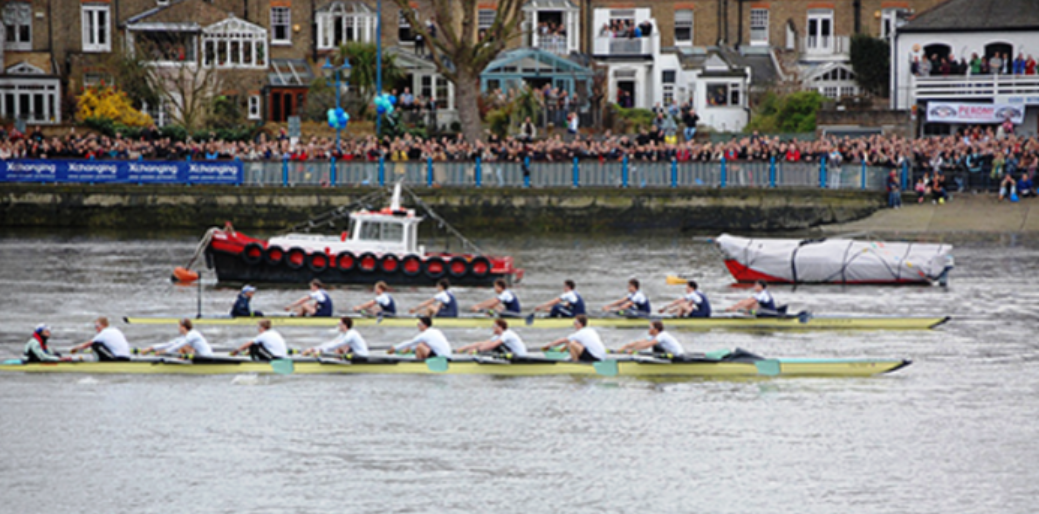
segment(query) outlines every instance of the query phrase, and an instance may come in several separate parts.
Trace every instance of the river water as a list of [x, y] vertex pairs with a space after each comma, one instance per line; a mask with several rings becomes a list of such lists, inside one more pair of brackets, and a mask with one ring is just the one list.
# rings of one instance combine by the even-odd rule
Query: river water
[[[1039, 238], [996, 235], [953, 238], [957, 265], [949, 287], [774, 287], [778, 301], [819, 313], [953, 315], [955, 320], [937, 330], [917, 332], [679, 333], [679, 338], [690, 351], [741, 347], [769, 357], [896, 357], [913, 359], [914, 364], [893, 374], [866, 379], [642, 380], [625, 378], [414, 376], [103, 376], [0, 374], [0, 505], [5, 512], [487, 512], [928, 513], [1033, 513], [1039, 492], [1037, 329]], [[36, 322], [51, 323], [59, 349], [90, 338], [95, 316], [193, 314], [197, 291], [168, 283], [170, 270], [191, 256], [195, 237], [6, 232], [0, 235], [0, 358], [16, 357]], [[528, 274], [516, 290], [527, 309], [558, 294], [562, 280], [572, 277], [593, 308], [623, 295], [626, 279], [637, 275], [655, 305], [678, 296], [682, 288], [664, 285], [668, 272], [692, 273], [718, 309], [749, 294], [733, 286], [715, 250], [689, 236], [637, 235], [602, 238], [537, 236], [479, 240], [486, 248], [515, 255]], [[136, 347], [174, 338], [176, 328], [117, 324]], [[274, 311], [305, 293], [304, 288], [260, 289], [253, 307]], [[236, 292], [205, 279], [203, 309], [211, 314], [228, 310]], [[231, 346], [253, 335], [252, 327], [206, 327], [203, 331], [213, 345]], [[306, 347], [332, 338], [332, 329], [285, 328], [282, 332], [293, 346]], [[410, 338], [412, 329], [365, 328], [370, 345]], [[370, 298], [368, 291], [341, 288], [332, 291], [339, 310]], [[396, 290], [397, 305], [408, 307], [428, 297], [431, 290]], [[487, 337], [482, 330], [449, 330], [455, 346]], [[642, 331], [603, 331], [608, 347], [635, 339]], [[567, 332], [519, 330], [530, 346]], [[457, 289], [463, 307], [488, 297], [488, 290]]]

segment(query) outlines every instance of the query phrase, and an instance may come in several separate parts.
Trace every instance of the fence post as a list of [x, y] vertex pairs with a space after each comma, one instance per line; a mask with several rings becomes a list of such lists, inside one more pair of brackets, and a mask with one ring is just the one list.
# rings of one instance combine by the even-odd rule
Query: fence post
[[861, 189], [864, 190], [867, 188], [867, 169], [866, 162], [862, 160], [860, 177], [861, 185]]
[[531, 176], [530, 167], [530, 157], [525, 155], [523, 163], [523, 178], [524, 188], [530, 188], [530, 174]]
[[720, 179], [720, 187], [725, 189], [727, 180], [727, 162], [725, 157], [723, 156], [721, 160]]
[[673, 156], [671, 164], [672, 164], [671, 169], [671, 188], [677, 188], [678, 176], [678, 170], [677, 159]]
[[904, 160], [902, 164], [901, 171], [901, 190], [903, 191], [907, 190], [909, 177], [908, 176], [909, 171], [908, 166], [908, 160]]
[[482, 184], [482, 171], [481, 158], [477, 155], [475, 162], [475, 187], [480, 188]]
[[427, 186], [432, 188], [434, 180], [433, 162], [431, 157], [427, 157]]
[[574, 157], [573, 162], [572, 175], [573, 187], [576, 188], [580, 186], [578, 157]]
[[770, 188], [776, 188], [776, 167], [775, 156], [770, 157], [769, 174], [769, 180]]
[[629, 182], [629, 177], [628, 156], [626, 153], [623, 157], [622, 166], [622, 187], [627, 189]]
[[289, 183], [289, 169], [288, 164], [289, 160], [287, 155], [282, 158], [283, 163], [282, 167], [283, 181], [283, 187], [288, 187]]
[[336, 178], [337, 174], [337, 167], [336, 169], [337, 163], [336, 159], [334, 156], [331, 158], [330, 179], [330, 187], [335, 187], [337, 182]]
[[385, 163], [384, 156], [380, 155], [378, 163], [378, 182], [380, 187], [385, 187]]
[[826, 158], [824, 155], [820, 160], [819, 176], [820, 184], [820, 188], [826, 188], [827, 176], [826, 178], [827, 173], [826, 164]]

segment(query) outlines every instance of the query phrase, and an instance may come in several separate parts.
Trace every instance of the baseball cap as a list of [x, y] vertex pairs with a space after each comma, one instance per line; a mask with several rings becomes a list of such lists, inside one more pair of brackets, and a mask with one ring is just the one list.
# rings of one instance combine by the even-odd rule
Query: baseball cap
[[242, 293], [246, 293], [255, 292], [256, 288], [250, 285], [244, 285], [241, 291]]

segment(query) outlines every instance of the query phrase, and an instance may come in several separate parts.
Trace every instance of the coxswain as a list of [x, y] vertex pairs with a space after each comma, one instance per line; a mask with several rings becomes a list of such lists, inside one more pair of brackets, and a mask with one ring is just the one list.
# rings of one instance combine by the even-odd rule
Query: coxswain
[[582, 297], [576, 291], [576, 286], [573, 280], [568, 279], [564, 281], [563, 292], [560, 296], [535, 307], [534, 312], [549, 310], [549, 317], [556, 318], [572, 318], [578, 315], [586, 314], [585, 304]]
[[368, 346], [365, 340], [357, 330], [353, 328], [353, 320], [349, 317], [345, 316], [340, 318], [338, 326], [339, 335], [330, 342], [302, 351], [302, 355], [306, 356], [310, 355], [314, 356], [318, 356], [324, 353], [329, 353], [333, 352], [341, 354], [348, 353], [351, 355], [351, 360], [365, 360], [369, 354]]
[[51, 336], [50, 327], [45, 324], [39, 324], [35, 328], [31, 338], [27, 342], [24, 349], [24, 362], [28, 363], [39, 362], [67, 362], [73, 360], [69, 357], [63, 357], [57, 352], [52, 352], [48, 346], [48, 341]]
[[450, 283], [446, 278], [438, 280], [437, 287], [437, 294], [433, 297], [421, 303], [408, 311], [413, 314], [417, 312], [424, 316], [433, 317], [451, 317], [453, 318], [458, 316], [458, 309], [457, 302], [453, 294], [449, 291]]
[[491, 339], [471, 344], [458, 349], [459, 352], [468, 352], [477, 353], [495, 351], [500, 353], [509, 354], [514, 357], [525, 357], [527, 354], [525, 344], [518, 334], [509, 328], [507, 320], [498, 318], [494, 321], [493, 330], [494, 335]]
[[107, 317], [100, 317], [95, 320], [94, 326], [97, 333], [91, 340], [71, 348], [70, 352], [75, 353], [88, 347], [96, 354], [99, 361], [130, 361], [130, 347], [125, 337], [119, 329], [110, 326]]
[[703, 293], [698, 291], [698, 284], [694, 281], [690, 280], [686, 282], [686, 291], [684, 295], [670, 303], [659, 311], [661, 313], [671, 313], [675, 314], [679, 317], [704, 318], [711, 316], [711, 307], [708, 299]]
[[192, 321], [187, 318], [179, 320], [178, 325], [179, 337], [165, 344], [157, 345], [142, 349], [140, 354], [159, 353], [174, 353], [189, 354], [201, 357], [213, 357], [212, 349], [204, 337], [198, 330], [194, 329]]
[[331, 317], [333, 314], [333, 304], [330, 296], [324, 288], [324, 284], [319, 279], [313, 279], [310, 283], [310, 293], [289, 305], [284, 310], [290, 311], [297, 316], [324, 317]]
[[470, 309], [474, 312], [489, 310], [501, 316], [508, 317], [517, 317], [521, 315], [521, 308], [520, 303], [517, 297], [508, 287], [504, 279], [499, 278], [495, 280], [493, 287], [497, 296], [476, 304]]
[[233, 357], [248, 350], [250, 356], [253, 360], [262, 361], [270, 361], [276, 359], [283, 359], [287, 358], [287, 348], [284, 339], [277, 331], [272, 329], [271, 321], [267, 319], [263, 319], [258, 322], [258, 327], [259, 335], [255, 338], [249, 341], [230, 353]]
[[387, 350], [387, 354], [392, 354], [408, 350], [414, 350], [416, 358], [423, 360], [430, 357], [449, 357], [452, 352], [450, 344], [445, 336], [440, 330], [432, 328], [433, 323], [431, 317], [424, 316], [419, 319], [417, 326], [420, 333], [410, 340], [391, 347]]
[[755, 294], [748, 298], [741, 300], [735, 304], [727, 308], [726, 311], [749, 311], [761, 315], [770, 315], [775, 316], [777, 312], [776, 304], [771, 294], [767, 289], [767, 283], [763, 280], [758, 279], [754, 284], [754, 288]]
[[662, 321], [656, 320], [650, 323], [648, 337], [622, 346], [619, 351], [623, 353], [635, 353], [642, 350], [651, 349], [654, 353], [665, 354], [672, 356], [679, 356], [684, 354], [684, 350], [680, 343], [669, 333], [666, 332]]
[[570, 361], [591, 362], [600, 361], [606, 359], [606, 351], [599, 335], [595, 330], [587, 326], [588, 320], [587, 315], [577, 315], [574, 319], [574, 327], [577, 331], [566, 337], [556, 340], [541, 349], [547, 352], [551, 347], [563, 345], [570, 354]]
[[640, 284], [638, 280], [633, 278], [628, 281], [628, 293], [625, 297], [604, 306], [601, 310], [606, 311], [617, 310], [620, 314], [640, 317], [644, 317], [650, 315], [652, 311], [649, 300], [640, 290]]
[[254, 317], [252, 316], [262, 317], [263, 313], [259, 311], [253, 311], [250, 304], [251, 300], [256, 292], [256, 288], [250, 285], [244, 285], [238, 295], [231, 311], [231, 317]]
[[391, 317], [396, 315], [396, 307], [394, 299], [388, 294], [389, 286], [383, 281], [378, 281], [374, 286], [375, 298], [352, 308], [354, 312], [363, 312], [374, 315], [390, 316]]

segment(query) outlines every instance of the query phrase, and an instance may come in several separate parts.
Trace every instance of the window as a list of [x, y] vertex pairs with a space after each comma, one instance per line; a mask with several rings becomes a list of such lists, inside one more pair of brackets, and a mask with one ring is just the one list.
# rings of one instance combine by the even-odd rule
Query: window
[[765, 9], [751, 9], [750, 14], [750, 41], [752, 45], [767, 45], [769, 38], [769, 10]]
[[807, 24], [806, 47], [808, 51], [826, 52], [832, 50], [834, 42], [833, 33], [833, 10], [827, 9], [810, 9], [808, 12]]
[[263, 68], [267, 66], [266, 33], [263, 28], [236, 18], [231, 18], [207, 27], [203, 31], [203, 65], [208, 67], [231, 68]]
[[251, 95], [248, 99], [248, 119], [253, 120], [257, 120], [261, 119], [261, 99], [259, 95]]
[[663, 94], [662, 99], [664, 106], [669, 106], [675, 103], [675, 94], [676, 70], [664, 70], [662, 73]]
[[415, 39], [415, 34], [411, 31], [411, 26], [402, 10], [398, 15], [398, 42], [413, 42]]
[[741, 106], [741, 89], [739, 84], [735, 83], [716, 83], [707, 85], [707, 102], [709, 107], [737, 107]]
[[83, 4], [82, 9], [83, 51], [88, 52], [108, 52], [111, 48], [109, 5], [105, 4]]
[[4, 99], [0, 104], [0, 116], [9, 119], [19, 119], [41, 123], [55, 123], [60, 122], [60, 113], [57, 108], [58, 102], [58, 87], [56, 79], [43, 81], [34, 80], [30, 83], [20, 80], [0, 79], [0, 95]]
[[136, 55], [140, 56], [143, 60], [153, 62], [178, 63], [196, 63], [196, 35], [189, 32], [167, 31], [134, 31], [133, 36]]
[[693, 35], [693, 24], [694, 16], [692, 10], [678, 10], [675, 12], [674, 25], [674, 37], [675, 45], [692, 45]]
[[483, 30], [489, 30], [492, 26], [496, 16], [496, 11], [493, 9], [479, 9], [478, 14], [478, 29]]
[[367, 221], [363, 223], [361, 232], [360, 239], [366, 241], [376, 241], [399, 242], [403, 241], [403, 225], [396, 223], [382, 223]]
[[291, 12], [289, 7], [271, 7], [271, 44], [291, 45]]
[[12, 2], [5, 6], [3, 10], [3, 21], [5, 28], [5, 35], [4, 48], [11, 50], [32, 50], [32, 25], [31, 8], [30, 4], [23, 2]]
[[365, 4], [357, 3], [348, 8], [341, 2], [335, 2], [322, 12], [317, 12], [316, 21], [318, 33], [317, 38], [318, 49], [326, 50], [336, 48], [350, 42], [371, 42], [374, 38], [375, 18], [373, 12]]

